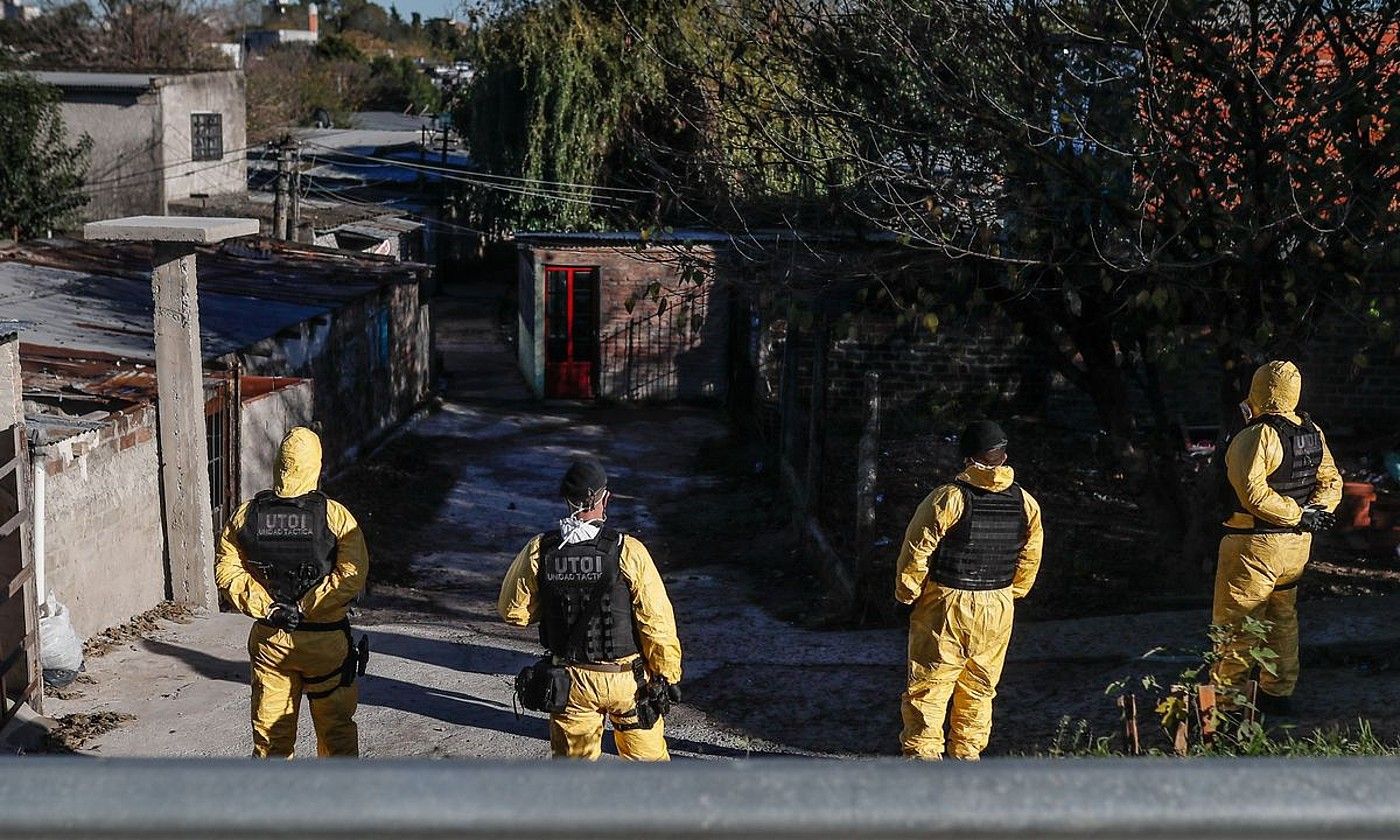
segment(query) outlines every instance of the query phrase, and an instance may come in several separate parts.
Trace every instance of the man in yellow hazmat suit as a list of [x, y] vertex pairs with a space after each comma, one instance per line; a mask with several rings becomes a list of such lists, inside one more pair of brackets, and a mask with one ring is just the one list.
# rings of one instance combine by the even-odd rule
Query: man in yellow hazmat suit
[[275, 463], [275, 486], [239, 507], [220, 536], [217, 552], [216, 581], [222, 594], [232, 606], [255, 620], [249, 637], [254, 757], [292, 757], [303, 693], [308, 698], [320, 756], [358, 756], [358, 730], [354, 719], [358, 695], [353, 679], [367, 651], [355, 652], [346, 613], [349, 603], [364, 589], [369, 561], [364, 537], [351, 513], [318, 490], [322, 459], [321, 442], [313, 431], [298, 426], [284, 437]]
[[[538, 666], [560, 678], [557, 703], [550, 711], [550, 738], [553, 756], [594, 760], [600, 756], [605, 716], [612, 722], [618, 754], [625, 759], [652, 761], [670, 760], [664, 737], [664, 709], [680, 698], [675, 686], [681, 678], [681, 653], [672, 608], [658, 570], [643, 543], [604, 525], [609, 495], [605, 470], [596, 459], [582, 458], [570, 465], [560, 488], [570, 513], [555, 531], [532, 538], [507, 570], [498, 602], [498, 612], [507, 623], [522, 627], [538, 620], [541, 641], [550, 656]], [[642, 702], [644, 695], [658, 699], [665, 707]]]
[[[1259, 706], [1262, 711], [1284, 713], [1299, 676], [1296, 588], [1310, 554], [1313, 533], [1333, 526], [1333, 512], [1341, 500], [1342, 479], [1319, 427], [1297, 409], [1301, 387], [1301, 372], [1289, 361], [1270, 361], [1255, 372], [1246, 404], [1248, 425], [1233, 438], [1226, 453], [1226, 469], [1237, 509], [1225, 520], [1225, 534], [1220, 541], [1212, 620], [1217, 625], [1236, 627], [1248, 616], [1271, 623], [1265, 643], [1277, 654], [1276, 673], [1261, 672]], [[1253, 640], [1236, 636], [1222, 645], [1211, 675], [1218, 688], [1238, 689], [1251, 667], [1244, 653]]]
[[1041, 561], [1043, 537], [1039, 504], [1015, 482], [1013, 469], [1006, 465], [1007, 436], [994, 421], [976, 421], [964, 430], [958, 441], [965, 468], [952, 482], [938, 487], [919, 505], [908, 527], [896, 569], [895, 598], [902, 603], [913, 604], [908, 645], [908, 684], [902, 699], [902, 750], [906, 757], [938, 760], [945, 752], [944, 725], [952, 702], [946, 749], [955, 758], [976, 761], [987, 744], [991, 730], [992, 704], [1011, 636], [1014, 600], [1026, 596], [1033, 584]]

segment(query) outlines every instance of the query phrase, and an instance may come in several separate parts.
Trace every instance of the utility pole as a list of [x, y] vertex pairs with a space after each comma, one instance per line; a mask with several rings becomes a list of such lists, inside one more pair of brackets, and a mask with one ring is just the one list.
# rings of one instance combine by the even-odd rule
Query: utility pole
[[276, 173], [272, 229], [272, 237], [278, 239], [285, 239], [288, 214], [288, 202], [287, 141], [285, 137], [276, 144]]
[[286, 233], [283, 238], [290, 241], [298, 241], [301, 218], [301, 204], [300, 200], [301, 186], [301, 153], [299, 144], [293, 144], [291, 149], [292, 161], [290, 199], [290, 216]]

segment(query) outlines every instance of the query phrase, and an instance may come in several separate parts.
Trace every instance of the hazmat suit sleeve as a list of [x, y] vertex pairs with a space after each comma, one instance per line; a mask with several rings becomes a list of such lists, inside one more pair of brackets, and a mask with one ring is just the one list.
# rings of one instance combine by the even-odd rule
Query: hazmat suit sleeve
[[625, 538], [619, 568], [627, 580], [633, 597], [633, 611], [641, 642], [641, 652], [649, 672], [663, 677], [673, 684], [679, 683], [682, 675], [681, 664], [681, 651], [672, 607], [660, 575], [650, 554], [640, 541], [629, 536]]
[[1321, 505], [1330, 512], [1334, 513], [1342, 498], [1343, 479], [1326, 442], [1325, 435], [1319, 433], [1322, 438], [1322, 458], [1318, 468], [1316, 486], [1310, 500], [1311, 504]]
[[1037, 576], [1042, 557], [1044, 537], [1039, 503], [1028, 493], [1023, 491], [1023, 500], [1027, 523], [1027, 541], [1020, 553], [1012, 585], [1013, 599], [1019, 599], [1025, 597], [1031, 589]]
[[369, 570], [369, 558], [364, 536], [355, 519], [344, 506], [332, 500], [327, 501], [327, 523], [337, 540], [336, 559], [330, 574], [300, 600], [300, 607], [307, 621], [326, 622], [336, 621], [343, 617], [347, 606], [364, 588]]
[[912, 604], [921, 594], [927, 577], [929, 560], [944, 535], [962, 517], [964, 510], [963, 496], [954, 485], [948, 484], [935, 489], [917, 508], [907, 528], [903, 545], [896, 566], [895, 597], [898, 602]]
[[538, 606], [536, 595], [540, 537], [536, 535], [518, 554], [505, 575], [498, 601], [498, 613], [507, 624], [523, 627], [535, 621]]
[[246, 564], [246, 557], [238, 536], [247, 520], [248, 506], [246, 502], [236, 510], [220, 535], [216, 552], [216, 583], [221, 593], [234, 608], [251, 618], [258, 619], [265, 617], [274, 601], [266, 589], [249, 571]]
[[1301, 509], [1295, 501], [1274, 491], [1268, 484], [1268, 477], [1283, 461], [1283, 449], [1278, 434], [1265, 423], [1248, 426], [1238, 434], [1227, 450], [1226, 463], [1229, 481], [1245, 511], [1256, 519], [1276, 526], [1295, 527], [1301, 519]]

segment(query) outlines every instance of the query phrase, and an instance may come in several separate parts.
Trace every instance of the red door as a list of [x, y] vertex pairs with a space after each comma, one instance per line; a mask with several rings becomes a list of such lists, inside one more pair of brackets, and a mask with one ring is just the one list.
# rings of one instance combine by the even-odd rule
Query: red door
[[598, 273], [596, 268], [563, 267], [548, 266], [545, 271], [546, 369], [546, 396], [565, 398], [592, 398], [595, 394], [595, 373], [599, 355], [598, 306]]

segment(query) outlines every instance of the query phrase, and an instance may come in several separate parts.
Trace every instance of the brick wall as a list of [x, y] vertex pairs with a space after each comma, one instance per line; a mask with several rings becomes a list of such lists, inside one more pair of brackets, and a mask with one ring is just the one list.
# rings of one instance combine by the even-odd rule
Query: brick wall
[[828, 407], [840, 413], [859, 413], [863, 400], [863, 374], [872, 370], [881, 373], [881, 397], [887, 411], [937, 414], [940, 408], [958, 409], [1012, 403], [1035, 378], [1043, 378], [1045, 369], [1027, 343], [1008, 323], [996, 321], [979, 324], [949, 322], [932, 333], [916, 325], [899, 326], [891, 316], [864, 315], [856, 317], [844, 331], [838, 326], [828, 353]]
[[[1344, 328], [1322, 330], [1297, 360], [1303, 373], [1303, 407], [1321, 422], [1349, 426], [1361, 431], [1394, 432], [1396, 418], [1400, 418], [1400, 360], [1395, 342], [1364, 349], [1362, 339]], [[1361, 367], [1355, 365], [1353, 358], [1364, 351], [1368, 363]]]
[[70, 611], [76, 631], [85, 638], [153, 607], [166, 597], [166, 579], [156, 434], [156, 410], [148, 404], [117, 415], [104, 427], [45, 446], [45, 561], [47, 586]]
[[[704, 245], [686, 253], [702, 279], [697, 284], [669, 249], [657, 248], [639, 252], [632, 246], [577, 247], [522, 245], [521, 285], [534, 288], [534, 296], [521, 295], [522, 305], [532, 305], [536, 317], [543, 311], [541, 305], [544, 266], [595, 267], [599, 274], [600, 359], [596, 379], [599, 397], [626, 400], [716, 399], [725, 397], [728, 381], [729, 290], [724, 280], [725, 265], [713, 248]], [[528, 378], [542, 368], [543, 320], [533, 317], [521, 319], [521, 366]], [[645, 293], [655, 283], [661, 287], [656, 301]], [[536, 391], [543, 387], [543, 376], [534, 376]]]

